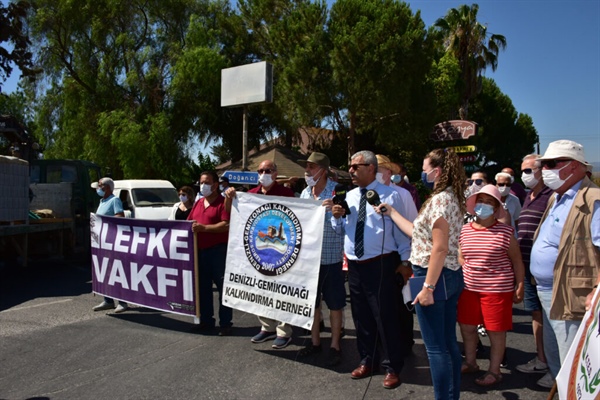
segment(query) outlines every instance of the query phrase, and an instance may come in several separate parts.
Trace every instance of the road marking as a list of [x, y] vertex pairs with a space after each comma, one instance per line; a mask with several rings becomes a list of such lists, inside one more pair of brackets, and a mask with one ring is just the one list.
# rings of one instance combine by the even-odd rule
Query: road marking
[[0, 313], [6, 313], [6, 312], [22, 310], [40, 307], [55, 304], [68, 302], [74, 300], [72, 299], [62, 299], [64, 300], [59, 300], [45, 303], [27, 306], [21, 307], [17, 307], [2, 311], [0, 311]]

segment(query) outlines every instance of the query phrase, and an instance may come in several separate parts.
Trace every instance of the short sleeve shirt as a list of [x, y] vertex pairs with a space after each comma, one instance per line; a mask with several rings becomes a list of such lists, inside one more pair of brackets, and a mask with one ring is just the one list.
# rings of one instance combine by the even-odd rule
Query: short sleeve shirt
[[433, 244], [432, 231], [434, 223], [440, 218], [444, 218], [449, 225], [448, 252], [444, 266], [452, 270], [457, 270], [461, 267], [458, 261], [458, 252], [460, 232], [463, 225], [463, 217], [458, 200], [449, 186], [446, 190], [435, 195], [426, 203], [413, 223], [413, 231], [410, 263], [426, 268], [428, 266]]
[[112, 194], [105, 199], [101, 199], [96, 214], [101, 215], [109, 216], [113, 216], [120, 213], [123, 213], [123, 206], [121, 200]]

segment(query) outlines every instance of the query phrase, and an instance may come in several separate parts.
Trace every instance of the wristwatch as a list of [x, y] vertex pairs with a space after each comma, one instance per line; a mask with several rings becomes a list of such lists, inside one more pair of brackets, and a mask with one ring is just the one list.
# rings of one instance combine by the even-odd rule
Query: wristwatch
[[400, 265], [404, 267], [411, 267], [412, 269], [412, 264], [407, 260], [405, 260], [400, 262]]
[[423, 287], [427, 289], [428, 290], [433, 292], [435, 289], [435, 285], [429, 284], [425, 282], [423, 283]]

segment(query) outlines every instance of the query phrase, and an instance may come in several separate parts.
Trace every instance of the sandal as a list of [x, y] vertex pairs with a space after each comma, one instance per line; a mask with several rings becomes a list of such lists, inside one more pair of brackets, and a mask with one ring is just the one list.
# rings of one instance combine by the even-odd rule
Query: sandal
[[465, 362], [462, 363], [461, 370], [461, 374], [468, 374], [475, 373], [480, 371], [480, 367], [476, 364], [471, 364], [465, 361]]
[[300, 357], [304, 357], [315, 354], [319, 353], [323, 350], [322, 349], [321, 345], [316, 346], [311, 343], [299, 351], [298, 356]]
[[[475, 383], [480, 386], [488, 387], [501, 383], [503, 378], [501, 374], [496, 374], [490, 371], [487, 371], [484, 375], [479, 378], [475, 379]], [[488, 377], [492, 377], [493, 380], [489, 381], [488, 382]]]

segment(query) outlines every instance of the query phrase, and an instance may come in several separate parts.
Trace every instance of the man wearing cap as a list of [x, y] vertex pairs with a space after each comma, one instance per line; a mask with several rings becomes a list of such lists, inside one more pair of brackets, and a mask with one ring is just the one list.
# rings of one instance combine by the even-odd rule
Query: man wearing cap
[[299, 198], [320, 200], [327, 209], [325, 218], [320, 268], [316, 303], [315, 308], [314, 320], [311, 331], [311, 343], [299, 352], [299, 356], [303, 357], [321, 352], [320, 333], [321, 295], [330, 311], [331, 331], [331, 342], [328, 361], [328, 365], [338, 365], [341, 360], [341, 350], [340, 345], [342, 322], [342, 311], [346, 304], [345, 277], [342, 269], [343, 253], [343, 236], [335, 232], [331, 225], [331, 211], [336, 183], [328, 177], [330, 161], [325, 154], [313, 152], [307, 160], [297, 160], [300, 164], [305, 166], [305, 179], [307, 186], [301, 194]]
[[[267, 159], [262, 161], [257, 168], [259, 185], [255, 188], [248, 191], [248, 193], [260, 195], [268, 195], [290, 197], [295, 197], [294, 192], [290, 189], [282, 185], [277, 182], [277, 166], [275, 162]], [[292, 339], [292, 328], [289, 324], [269, 318], [259, 316], [258, 318], [261, 324], [261, 328], [260, 332], [250, 339], [252, 343], [262, 343], [268, 340], [274, 340], [272, 347], [276, 349], [282, 349], [288, 346]], [[226, 197], [230, 202], [236, 195], [236, 188], [230, 187], [225, 192]]]
[[219, 189], [223, 197], [225, 197], [225, 191], [230, 187], [229, 180], [226, 176], [225, 177], [224, 175], [219, 178]]
[[544, 349], [551, 375], [555, 378], [575, 336], [586, 310], [586, 298], [594, 291], [598, 281], [600, 265], [600, 190], [585, 174], [588, 165], [585, 161], [584, 150], [580, 144], [569, 140], [559, 140], [549, 144], [544, 156], [540, 160], [544, 184], [556, 192], [551, 198], [534, 237], [530, 265], [531, 272], [537, 283], [537, 292], [542, 305], [544, 321], [543, 327]]
[[[391, 185], [391, 177], [400, 173], [400, 169], [396, 163], [392, 163], [388, 157], [383, 155], [376, 155], [378, 166], [378, 171], [376, 177], [378, 182], [390, 187], [397, 191], [401, 198], [402, 202], [401, 208], [404, 208], [402, 215], [412, 222], [417, 216], [418, 212], [412, 196], [408, 190], [398, 185]], [[399, 305], [398, 312], [400, 325], [399, 340], [403, 355], [408, 356], [412, 351], [412, 347], [414, 344], [414, 335], [413, 328], [414, 322], [413, 313], [405, 306], [401, 291], [399, 291], [397, 300]], [[409, 260], [403, 260], [396, 276], [400, 289], [404, 286], [408, 279], [412, 274], [412, 268]]]
[[[344, 250], [348, 260], [348, 283], [350, 291], [352, 314], [356, 328], [357, 346], [360, 358], [360, 364], [351, 374], [352, 379], [362, 379], [370, 376], [379, 368], [378, 357], [386, 373], [383, 382], [384, 388], [391, 389], [400, 385], [399, 373], [404, 365], [401, 346], [398, 340], [399, 330], [397, 293], [399, 289], [396, 284], [396, 270], [401, 260], [408, 260], [410, 253], [410, 238], [403, 233], [389, 217], [378, 214], [372, 206], [367, 203], [367, 198], [374, 199], [369, 190], [376, 192], [381, 201], [393, 207], [400, 212], [404, 212], [405, 206], [396, 190], [377, 181], [378, 162], [375, 154], [369, 151], [360, 151], [352, 156], [349, 171], [352, 177], [352, 182], [359, 187], [348, 192], [346, 199], [351, 213], [346, 216], [343, 205], [333, 205], [331, 223], [336, 232], [344, 234]], [[414, 207], [412, 200], [408, 202]]]
[[[96, 182], [92, 183], [91, 187], [95, 189], [97, 193], [101, 198], [100, 203], [95, 214], [100, 215], [118, 217], [124, 217], [124, 212], [121, 200], [113, 194], [114, 188], [114, 182], [110, 177], [105, 177]], [[101, 311], [115, 308], [114, 300], [112, 298], [105, 296], [103, 302], [93, 308], [93, 311]], [[115, 309], [115, 313], [122, 313], [128, 309], [128, 303], [119, 300], [119, 304]]]

